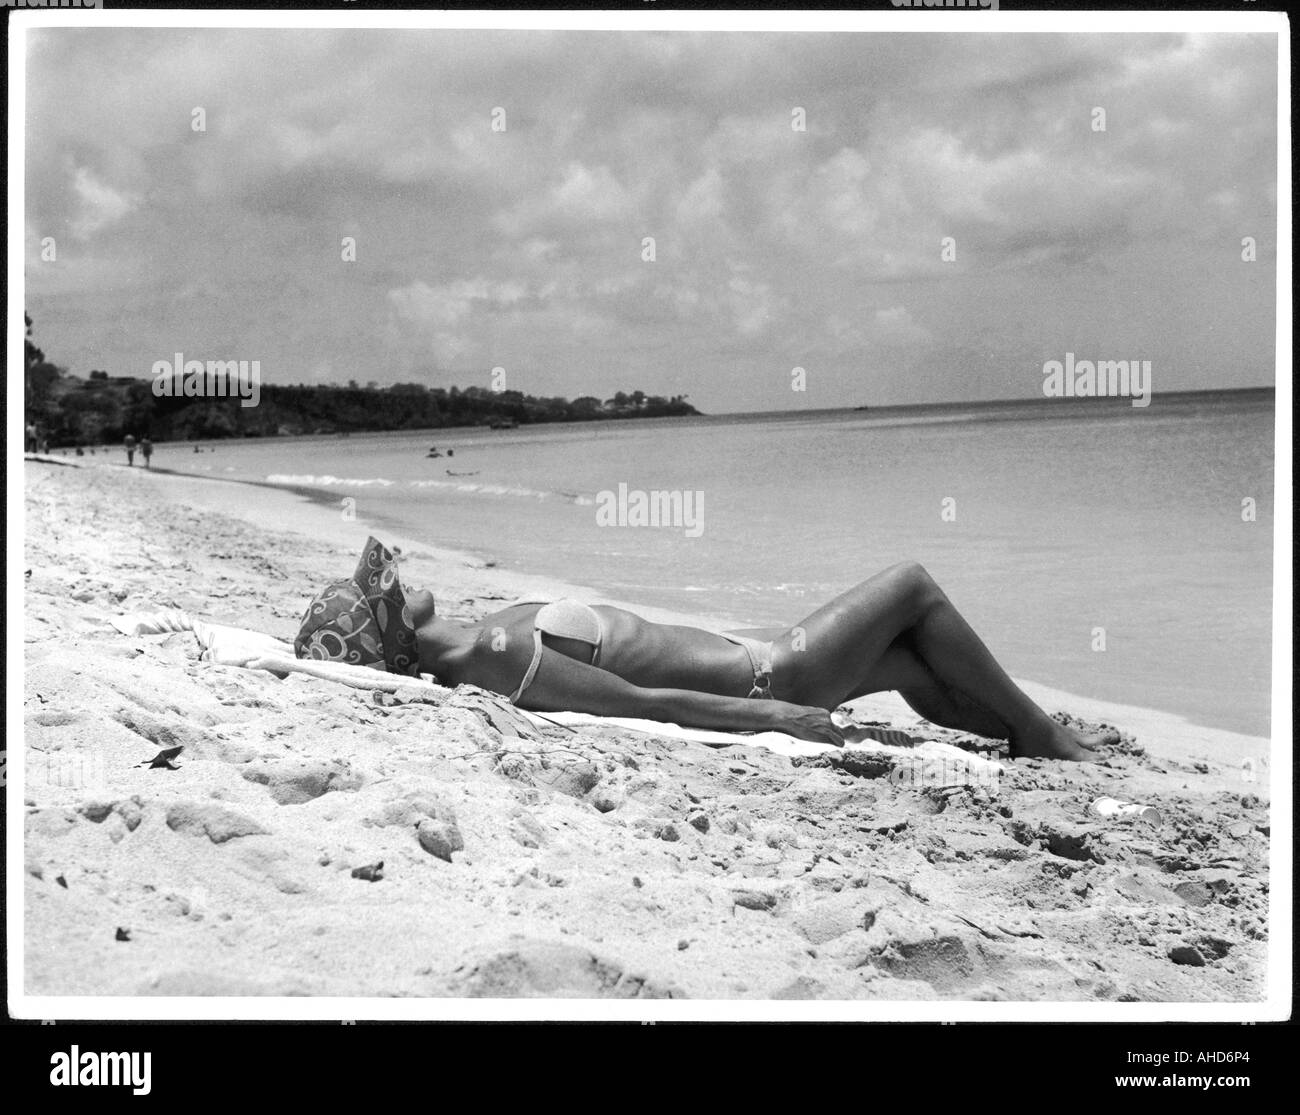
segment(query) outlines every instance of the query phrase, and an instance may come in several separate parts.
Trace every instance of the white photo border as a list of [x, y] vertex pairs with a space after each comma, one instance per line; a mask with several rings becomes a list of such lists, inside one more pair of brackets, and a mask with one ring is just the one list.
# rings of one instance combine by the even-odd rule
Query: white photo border
[[[25, 994], [23, 812], [23, 762], [6, 764], [10, 827], [6, 863], [9, 1011], [14, 1018], [61, 1020], [433, 1020], [1050, 1022], [1262, 1022], [1288, 1019], [1292, 997], [1292, 542], [1292, 230], [1290, 38], [1286, 15], [1273, 12], [984, 12], [982, 18], [944, 19], [932, 11], [692, 11], [647, 9], [614, 11], [243, 11], [14, 9], [9, 22], [8, 367], [19, 368], [23, 357], [26, 73], [27, 31], [39, 28], [405, 29], [594, 30], [986, 34], [991, 33], [1276, 33], [1278, 75], [1275, 471], [1273, 597], [1270, 889], [1267, 996], [1247, 1003], [673, 1000], [553, 1000], [457, 999], [29, 996]], [[20, 377], [8, 376], [7, 477], [7, 561], [7, 605], [11, 618], [24, 615], [23, 395]], [[23, 740], [24, 623], [10, 622], [7, 632], [6, 732], [8, 740]]]

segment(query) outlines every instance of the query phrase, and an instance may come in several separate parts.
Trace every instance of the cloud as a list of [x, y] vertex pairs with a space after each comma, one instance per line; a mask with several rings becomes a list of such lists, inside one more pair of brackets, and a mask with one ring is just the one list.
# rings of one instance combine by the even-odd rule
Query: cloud
[[[731, 405], [730, 382], [746, 381], [752, 406], [789, 405], [788, 385], [753, 381], [753, 368], [792, 366], [807, 352], [846, 362], [883, 350], [881, 402], [940, 391], [952, 351], [971, 354], [954, 391], [1003, 395], [1006, 367], [1059, 344], [1062, 331], [1113, 328], [1118, 312], [1188, 380], [1219, 375], [1271, 335], [1272, 301], [1244, 280], [1224, 246], [1255, 235], [1265, 262], [1275, 247], [1276, 37], [1244, 35], [788, 35], [44, 28], [28, 36], [27, 233], [68, 238], [81, 248], [43, 271], [29, 250], [29, 299], [46, 351], [92, 352], [93, 366], [124, 369], [176, 343], [257, 347], [267, 374], [295, 382], [367, 365], [367, 378], [441, 382], [494, 362], [528, 368], [540, 392], [605, 395], [637, 374], [649, 392], [687, 391], [705, 409]], [[819, 376], [820, 405], [856, 400], [848, 368]], [[356, 263], [340, 260], [343, 235], [357, 238]], [[1093, 107], [1107, 109], [1107, 132], [1091, 130]], [[957, 241], [956, 262], [940, 259], [942, 237]], [[194, 106], [206, 110], [207, 132], [191, 131]], [[644, 236], [656, 238], [655, 262], [640, 258]], [[793, 107], [805, 109], [807, 131], [791, 129]], [[491, 129], [495, 107], [506, 109], [506, 131]]]
[[524, 196], [496, 215], [494, 223], [508, 237], [555, 236], [599, 224], [625, 223], [633, 218], [635, 206], [632, 196], [607, 166], [589, 167], [576, 161], [568, 163], [544, 192]]
[[514, 305], [526, 296], [527, 290], [521, 283], [508, 281], [499, 282], [483, 278], [463, 280], [437, 287], [418, 281], [405, 288], [389, 291], [389, 297], [400, 317], [421, 324], [454, 325], [463, 320], [475, 306], [496, 307]]
[[71, 224], [72, 235], [79, 240], [87, 239], [102, 229], [126, 216], [135, 206], [135, 200], [128, 194], [115, 190], [101, 181], [86, 167], [78, 167], [75, 172], [73, 186], [80, 203], [79, 209]]
[[888, 308], [878, 310], [874, 313], [872, 334], [875, 338], [888, 345], [910, 344], [927, 341], [931, 338], [930, 332], [913, 321], [909, 311], [904, 306], [893, 306]]
[[756, 337], [766, 332], [771, 323], [773, 307], [773, 294], [768, 284], [741, 276], [735, 276], [728, 283], [728, 301], [735, 330], [741, 337]]
[[444, 366], [460, 367], [485, 351], [485, 317], [514, 310], [529, 297], [527, 289], [519, 282], [476, 278], [435, 286], [419, 281], [388, 292], [388, 299], [396, 321], [409, 328]]

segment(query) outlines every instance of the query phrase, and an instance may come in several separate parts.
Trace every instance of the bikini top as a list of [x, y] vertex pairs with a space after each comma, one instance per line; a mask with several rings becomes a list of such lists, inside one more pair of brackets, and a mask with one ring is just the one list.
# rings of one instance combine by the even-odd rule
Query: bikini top
[[[598, 665], [603, 638], [603, 624], [598, 614], [590, 606], [568, 598], [543, 604], [534, 618], [534, 652], [527, 670], [519, 686], [508, 700], [515, 704], [533, 680], [541, 660], [543, 649], [543, 635], [585, 642], [593, 646], [592, 666]], [[519, 601], [518, 604], [540, 603], [538, 601]]]

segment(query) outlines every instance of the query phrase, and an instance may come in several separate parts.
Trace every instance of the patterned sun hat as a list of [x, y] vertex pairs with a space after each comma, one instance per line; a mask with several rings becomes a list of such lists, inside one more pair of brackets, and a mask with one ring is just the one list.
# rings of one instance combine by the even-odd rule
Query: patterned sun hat
[[399, 578], [396, 558], [377, 538], [369, 537], [352, 578], [330, 584], [310, 602], [293, 645], [298, 658], [344, 662], [411, 676], [419, 676], [415, 627]]

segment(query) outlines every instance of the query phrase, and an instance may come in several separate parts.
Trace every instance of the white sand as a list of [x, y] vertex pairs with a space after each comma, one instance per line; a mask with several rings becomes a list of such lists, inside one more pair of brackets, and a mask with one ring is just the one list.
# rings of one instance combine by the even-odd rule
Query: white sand
[[[349, 570], [370, 527], [288, 493], [99, 465], [76, 469], [28, 462], [25, 628], [26, 992], [43, 995], [281, 995], [629, 997], [1244, 1002], [1264, 996], [1268, 832], [1267, 741], [1190, 725], [1168, 714], [1080, 699], [1026, 683], [1040, 703], [1118, 726], [1138, 738], [1097, 764], [1017, 761], [997, 785], [942, 793], [906, 785], [839, 759], [802, 765], [749, 747], [718, 749], [601, 729], [514, 739], [463, 703], [378, 708], [357, 690], [199, 663], [191, 635], [124, 638], [107, 621], [124, 611], [168, 607], [289, 637], [314, 589]], [[481, 561], [379, 533], [403, 548], [406, 579], [435, 589], [441, 613], [472, 619], [523, 593], [595, 593], [485, 567]], [[1096, 820], [1086, 806], [1103, 794], [1156, 804], [1163, 824]], [[855, 713], [908, 728], [917, 718], [889, 694], [857, 703]], [[180, 745], [177, 771], [143, 766], [162, 747]], [[381, 882], [353, 878], [352, 869], [383, 860]], [[744, 617], [694, 618], [707, 626], [744, 625]], [[638, 606], [651, 619], [682, 618]]]

